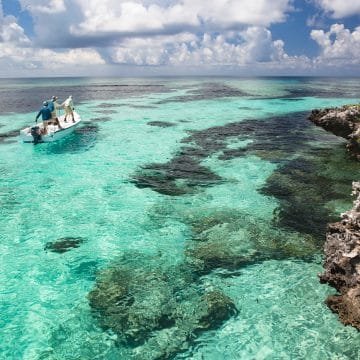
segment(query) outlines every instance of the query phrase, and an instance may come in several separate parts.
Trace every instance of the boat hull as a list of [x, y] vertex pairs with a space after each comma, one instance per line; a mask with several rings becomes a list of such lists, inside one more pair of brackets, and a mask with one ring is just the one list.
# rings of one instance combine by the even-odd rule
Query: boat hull
[[[55, 125], [48, 125], [48, 129], [47, 134], [41, 135], [41, 139], [35, 142], [38, 143], [47, 143], [56, 141], [61, 139], [73, 132], [80, 124], [82, 121], [78, 113], [74, 112], [74, 117], [75, 123], [69, 118], [66, 123], [64, 120], [64, 115], [59, 117], [60, 124], [64, 128], [60, 129]], [[34, 143], [34, 138], [31, 133], [31, 129], [36, 126], [42, 129], [42, 123], [40, 124], [34, 124], [24, 129], [20, 130], [20, 138], [23, 143]]]

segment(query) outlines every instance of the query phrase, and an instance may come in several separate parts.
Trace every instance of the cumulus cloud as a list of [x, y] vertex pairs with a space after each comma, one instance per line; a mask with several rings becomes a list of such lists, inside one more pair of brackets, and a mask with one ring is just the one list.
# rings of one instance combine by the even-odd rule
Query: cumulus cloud
[[284, 48], [284, 43], [280, 40], [273, 41], [271, 33], [268, 29], [261, 27], [250, 27], [245, 30], [240, 32], [227, 31], [221, 34], [206, 33], [200, 36], [189, 33], [185, 33], [172, 36], [162, 36], [143, 38], [130, 38], [123, 42], [121, 46], [115, 48], [113, 56], [114, 62], [125, 64], [148, 65], [184, 65], [189, 66], [212, 65], [226, 66], [231, 65], [246, 65], [258, 62], [265, 62], [278, 61], [287, 58]]
[[273, 23], [284, 21], [287, 11], [291, 10], [290, 0], [259, 0], [255, 1], [251, 0], [192, 0], [174, 1], [161, 5], [155, 2], [151, 3], [147, 2], [122, 0], [104, 0], [100, 3], [96, 0], [75, 0], [81, 9], [84, 19], [78, 24], [74, 24], [71, 29], [72, 33], [79, 36], [91, 33], [96, 33], [143, 34], [149, 32], [160, 34], [175, 32], [180, 28], [205, 28], [230, 29], [245, 25], [267, 26]]
[[315, 0], [315, 3], [322, 8], [325, 12], [330, 14], [332, 17], [337, 19], [360, 14], [360, 0], [350, 0], [346, 1], [342, 0]]
[[342, 65], [351, 64], [360, 64], [360, 26], [356, 28], [352, 32], [341, 24], [333, 24], [328, 32], [321, 30], [311, 30], [311, 38], [321, 47], [321, 53], [317, 60], [319, 62]]
[[30, 44], [30, 39], [26, 36], [23, 28], [17, 24], [16, 18], [12, 16], [3, 16], [2, 5], [1, 0], [0, 1], [0, 44], [15, 44], [19, 46], [25, 46]]
[[40, 62], [42, 66], [51, 69], [59, 69], [65, 66], [70, 65], [80, 66], [85, 65], [101, 65], [106, 64], [104, 60], [95, 49], [78, 49], [72, 49], [60, 52], [61, 51], [55, 51], [48, 49], [41, 49], [31, 54], [31, 58], [32, 62]]
[[30, 39], [26, 36], [23, 28], [17, 23], [17, 19], [12, 16], [4, 16], [2, 9], [2, 5], [0, 0], [0, 62], [8, 72], [9, 68], [18, 69], [48, 69], [46, 70], [60, 69], [70, 65], [76, 66], [105, 64], [105, 62], [98, 52], [93, 49], [64, 49], [56, 51], [44, 48], [36, 48]]
[[[248, 26], [262, 26], [267, 27], [272, 24], [285, 21], [287, 15], [292, 9], [292, 0], [150, 0], [19, 0], [23, 10], [29, 11], [33, 18], [37, 43], [42, 46], [53, 47], [76, 47], [96, 45], [108, 46], [115, 43], [120, 39], [131, 36], [137, 37], [147, 35], [164, 35], [177, 34], [185, 31], [200, 32], [231, 30], [240, 30]], [[49, 17], [44, 22], [44, 13]]]
[[51, 70], [59, 70], [65, 68], [70, 65], [78, 67], [84, 66], [105, 64], [105, 62], [96, 50], [92, 49], [73, 49], [61, 51], [54, 51], [50, 49], [38, 49], [30, 47], [19, 47], [14, 44], [8, 43], [0, 43], [0, 60], [6, 61], [8, 66], [19, 66], [22, 68], [44, 70], [42, 69]]
[[31, 14], [36, 15], [34, 16], [41, 14], [57, 14], [66, 11], [66, 7], [64, 1], [65, 0], [19, 0], [23, 8], [28, 10]]
[[[284, 42], [280, 39], [274, 39], [269, 28], [273, 24], [285, 21], [287, 16], [293, 9], [294, 0], [124, 0], [19, 0], [22, 8], [32, 16], [34, 31], [33, 38], [29, 39], [15, 17], [3, 15], [0, 1], [0, 68], [4, 64], [20, 68], [60, 72], [64, 69], [75, 69], [95, 65], [99, 69], [105, 65], [115, 65], [145, 67], [153, 69], [160, 68], [237, 69], [249, 69], [264, 73], [263, 71], [282, 73], [287, 69], [293, 73], [310, 73], [333, 65], [350, 64], [359, 64], [360, 54], [359, 45], [360, 27], [351, 31], [336, 23], [327, 33], [323, 30], [312, 30], [311, 37], [320, 47], [321, 53], [318, 57], [311, 59], [303, 55], [290, 56], [286, 53]], [[317, 16], [322, 18], [329, 14], [333, 17], [341, 17], [360, 13], [360, 0], [341, 3], [337, 0], [308, 0], [316, 3], [322, 10], [314, 17], [309, 19], [308, 24], [314, 27], [318, 20]]]

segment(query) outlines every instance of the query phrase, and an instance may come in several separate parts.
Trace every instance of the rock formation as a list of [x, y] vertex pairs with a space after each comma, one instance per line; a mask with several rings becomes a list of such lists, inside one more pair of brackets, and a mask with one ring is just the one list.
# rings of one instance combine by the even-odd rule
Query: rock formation
[[[327, 230], [325, 248], [325, 260], [324, 264], [325, 272], [320, 275], [320, 282], [327, 283], [337, 290], [338, 294], [329, 296], [326, 301], [327, 304], [331, 310], [338, 314], [341, 322], [346, 325], [351, 325], [360, 330], [360, 182], [353, 182], [353, 190], [352, 195], [357, 196], [352, 209], [340, 215], [342, 220], [339, 222], [329, 224]], [[348, 105], [340, 108], [333, 108], [321, 110], [313, 110], [309, 118], [313, 123], [338, 136], [348, 139], [347, 148], [350, 153], [360, 160], [360, 105]]]
[[313, 110], [309, 118], [313, 123], [338, 136], [340, 136], [348, 140], [347, 149], [360, 160], [360, 105], [347, 105], [340, 108], [331, 108], [320, 110], [317, 109]]
[[360, 182], [353, 182], [353, 193], [356, 197], [353, 208], [341, 215], [342, 221], [335, 223], [329, 225], [325, 245], [325, 263], [324, 261], [325, 272], [320, 275], [320, 281], [328, 284], [334, 287], [340, 294], [329, 296], [326, 301], [331, 310], [338, 313], [340, 320], [346, 325], [351, 325], [360, 330]]

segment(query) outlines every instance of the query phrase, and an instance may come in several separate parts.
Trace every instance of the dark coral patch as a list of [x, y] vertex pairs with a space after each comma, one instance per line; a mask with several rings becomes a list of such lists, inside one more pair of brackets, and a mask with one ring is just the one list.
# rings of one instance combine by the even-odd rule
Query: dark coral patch
[[242, 106], [242, 107], [237, 108], [241, 110], [252, 111], [256, 111], [263, 110], [263, 108], [255, 108], [246, 106]]
[[12, 130], [5, 133], [1, 133], [0, 136], [0, 143], [9, 142], [9, 139], [16, 137], [19, 135], [19, 131], [22, 129], [15, 129], [17, 130]]
[[137, 109], [155, 109], [158, 107], [151, 105], [128, 105], [129, 107]]
[[86, 124], [86, 126], [83, 126], [78, 128], [74, 130], [74, 133], [79, 134], [94, 133], [99, 131], [99, 129], [98, 125], [89, 123]]
[[94, 112], [102, 114], [113, 114], [117, 113], [117, 111], [112, 109], [103, 109], [105, 110], [100, 110], [94, 111]]
[[163, 104], [173, 102], [184, 102], [204, 100], [208, 100], [220, 98], [235, 97], [242, 97], [248, 95], [242, 91], [222, 83], [205, 83], [200, 87], [193, 90], [189, 90], [186, 95], [176, 96], [165, 99], [158, 102], [158, 104]]
[[150, 188], [162, 194], [175, 196], [193, 192], [192, 191], [194, 186], [208, 186], [217, 183], [221, 180], [221, 177], [212, 172], [207, 168], [203, 166], [195, 159], [187, 155], [178, 155], [167, 163], [157, 163], [144, 166], [134, 177], [134, 182], [138, 188]]
[[[273, 160], [278, 162], [288, 158], [292, 155], [308, 147], [307, 142], [317, 139], [317, 134], [308, 130], [312, 127], [306, 119], [307, 113], [293, 113], [288, 116], [271, 117], [261, 120], [246, 120], [194, 132], [188, 137], [182, 140], [183, 143], [193, 143], [205, 151], [203, 157], [222, 151], [220, 158], [226, 160], [253, 153], [262, 157], [262, 153], [266, 156], [267, 152], [277, 152], [277, 157]], [[244, 147], [240, 149], [229, 149], [227, 144], [229, 140], [247, 140], [249, 139], [253, 140]]]
[[101, 117], [93, 118], [90, 120], [93, 122], [106, 122], [111, 120], [111, 118], [107, 116], [103, 116], [105, 117]]
[[316, 239], [309, 235], [305, 236], [293, 231], [284, 231], [280, 228], [274, 227], [272, 223], [232, 209], [214, 210], [199, 211], [199, 214], [191, 213], [182, 220], [190, 226], [192, 233], [192, 239], [187, 242], [186, 257], [189, 266], [197, 273], [202, 274], [207, 273], [215, 269], [225, 269], [233, 271], [246, 265], [270, 259], [285, 259], [291, 257], [306, 259], [320, 250], [316, 243]]
[[[227, 160], [250, 155], [255, 155], [265, 160], [273, 162], [279, 166], [267, 180], [265, 185], [258, 191], [267, 196], [275, 196], [279, 201], [279, 205], [274, 214], [274, 224], [285, 229], [318, 236], [319, 242], [327, 222], [332, 221], [338, 210], [328, 204], [329, 199], [337, 199], [344, 202], [349, 202], [348, 189], [355, 174], [360, 174], [354, 163], [347, 161], [345, 152], [340, 149], [343, 141], [326, 134], [312, 125], [307, 119], [307, 113], [296, 113], [286, 116], [273, 117], [260, 120], [247, 120], [214, 127], [199, 131], [192, 131], [189, 136], [182, 140], [183, 145], [175, 156], [168, 163], [147, 165], [135, 175], [134, 181], [138, 187], [148, 187], [162, 194], [171, 195], [181, 195], [192, 193], [199, 186], [211, 186], [224, 180], [200, 163], [210, 156], [217, 155], [220, 160]], [[243, 142], [251, 139], [244, 145], [234, 148], [237, 141]], [[318, 160], [311, 160], [315, 155]]]
[[160, 359], [171, 358], [177, 353], [187, 349], [196, 336], [205, 330], [218, 327], [221, 323], [238, 313], [232, 300], [220, 291], [215, 289], [204, 291], [201, 286], [196, 286], [196, 277], [182, 263], [176, 266], [165, 263], [160, 256], [148, 256], [138, 253], [128, 253], [123, 256], [110, 267], [98, 274], [94, 289], [89, 294], [89, 302], [101, 326], [105, 329], [111, 329], [118, 337], [118, 341], [135, 349], [139, 359], [146, 355], [146, 359]]
[[[182, 140], [183, 145], [177, 154], [167, 163], [146, 165], [134, 175], [134, 183], [140, 188], [148, 187], [162, 194], [169, 195], [182, 195], [193, 192], [197, 186], [210, 186], [220, 182], [221, 177], [202, 165], [201, 161], [214, 154], [219, 153], [219, 159], [226, 160], [252, 153], [269, 158], [270, 155], [276, 153], [271, 160], [279, 162], [305, 147], [304, 142], [315, 138], [303, 130], [312, 125], [306, 121], [306, 117], [302, 112], [289, 117], [278, 117], [261, 120], [250, 120], [214, 127], [199, 131], [194, 131], [187, 137]], [[241, 149], [228, 149], [228, 140], [245, 140], [250, 138], [254, 140]]]
[[147, 123], [147, 125], [159, 127], [162, 127], [163, 128], [176, 126], [176, 124], [170, 122], [162, 121], [151, 121]]
[[48, 242], [45, 246], [44, 250], [46, 250], [57, 253], [64, 253], [72, 249], [78, 248], [85, 240], [84, 238], [80, 237], [68, 237], [64, 238], [61, 238], [54, 242]]
[[102, 103], [93, 107], [96, 108], [115, 108], [123, 105], [121, 104], [106, 103]]
[[287, 162], [280, 166], [267, 180], [265, 184], [260, 191], [262, 194], [274, 196], [281, 202], [274, 215], [274, 222], [279, 226], [293, 229], [300, 232], [317, 236], [320, 245], [323, 240], [323, 235], [326, 229], [327, 223], [335, 221], [338, 213], [334, 207], [328, 204], [329, 201], [335, 200], [339, 200], [350, 204], [350, 195], [348, 189], [352, 182], [353, 178], [356, 174], [360, 175], [360, 172], [355, 161], [351, 161], [340, 147], [336, 147], [332, 149], [317, 149], [318, 158], [314, 159], [304, 157], [295, 159]]

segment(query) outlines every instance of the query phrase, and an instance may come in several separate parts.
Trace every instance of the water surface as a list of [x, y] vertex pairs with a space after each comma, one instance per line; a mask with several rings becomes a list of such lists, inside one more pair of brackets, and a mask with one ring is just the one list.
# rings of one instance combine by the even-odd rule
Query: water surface
[[[1, 313], [0, 358], [9, 359], [154, 359], [161, 350], [173, 346], [177, 350], [164, 358], [194, 359], [359, 359], [359, 334], [354, 328], [342, 326], [322, 301], [335, 290], [319, 283], [317, 274], [322, 271], [322, 250], [326, 224], [337, 219], [340, 213], [351, 206], [351, 182], [359, 178], [359, 166], [345, 153], [344, 140], [335, 137], [312, 125], [307, 119], [310, 109], [357, 103], [360, 97], [360, 87], [357, 79], [278, 78], [242, 79], [99, 79], [70, 78], [66, 79], [17, 79], [0, 81], [0, 199]], [[158, 342], [155, 347], [124, 342], [114, 329], [101, 327], [101, 320], [89, 304], [89, 296], [104, 269], [131, 266], [138, 277], [146, 282], [150, 273], [167, 272], [169, 282], [149, 282], [150, 306], [157, 307], [157, 292], [169, 290], [169, 303], [181, 294], [188, 300], [191, 309], [199, 292], [215, 289], [232, 299], [239, 314], [175, 347], [176, 337], [165, 338], [161, 329], [152, 331], [150, 336]], [[56, 143], [33, 146], [19, 143], [16, 135], [18, 130], [33, 120], [43, 100], [55, 94], [64, 100], [70, 93], [85, 123], [75, 133]], [[182, 271], [190, 274], [191, 281], [173, 291]]]

